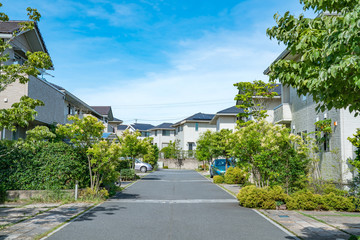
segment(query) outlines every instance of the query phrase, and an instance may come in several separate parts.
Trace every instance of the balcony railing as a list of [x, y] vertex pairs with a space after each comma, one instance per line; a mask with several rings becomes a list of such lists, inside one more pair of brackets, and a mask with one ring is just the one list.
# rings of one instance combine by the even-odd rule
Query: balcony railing
[[274, 109], [274, 122], [277, 124], [290, 124], [292, 120], [291, 105], [288, 103], [283, 103]]

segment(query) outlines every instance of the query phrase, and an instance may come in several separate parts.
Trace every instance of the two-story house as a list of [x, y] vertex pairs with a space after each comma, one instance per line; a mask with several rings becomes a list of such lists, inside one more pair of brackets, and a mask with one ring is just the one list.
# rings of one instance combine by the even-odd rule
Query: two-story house
[[113, 115], [111, 106], [91, 106], [93, 109], [101, 115], [101, 119], [105, 126], [105, 132], [117, 134], [118, 129], [118, 125], [120, 125], [123, 121], [114, 117]]
[[[4, 129], [1, 130], [0, 139], [16, 139], [20, 137], [25, 137], [25, 132], [33, 127], [37, 125], [46, 125], [56, 123], [64, 123], [64, 117], [63, 112], [64, 93], [60, 91], [41, 77], [29, 76], [29, 81], [24, 84], [17, 82], [10, 84], [5, 90], [0, 92], [0, 108], [3, 109], [10, 108], [13, 103], [19, 102], [22, 96], [26, 96], [43, 101], [46, 106], [36, 107], [37, 114], [35, 121], [31, 122], [27, 128], [17, 127], [17, 132], [12, 132], [8, 130]], [[38, 26], [35, 22], [34, 29], [20, 33], [9, 43], [13, 48], [5, 50], [11, 59], [3, 64], [11, 64], [16, 63], [21, 65], [27, 60], [26, 52], [34, 52], [41, 51], [47, 53], [48, 52]], [[9, 21], [7, 22], [0, 22], [0, 30], [1, 38], [7, 41], [13, 37], [13, 33], [19, 30], [21, 21]]]
[[[347, 138], [352, 136], [355, 132], [356, 128], [360, 128], [360, 117], [356, 117], [346, 109], [333, 109], [322, 112], [315, 109], [317, 104], [313, 100], [311, 95], [303, 95], [299, 96], [296, 89], [289, 86], [282, 85], [282, 99], [281, 104], [274, 109], [274, 123], [283, 124], [290, 128], [292, 133], [300, 135], [309, 134], [315, 138], [314, 132], [320, 129], [316, 129], [315, 122], [326, 119], [331, 119], [331, 123], [332, 133], [326, 136], [325, 141], [321, 142], [319, 156], [320, 159], [319, 166], [321, 177], [328, 180], [345, 183], [352, 180], [353, 174], [351, 167], [348, 161], [349, 158], [355, 158], [354, 148]], [[275, 61], [282, 59], [287, 59], [298, 60], [300, 56], [292, 56], [286, 49]], [[270, 73], [269, 67], [263, 72], [266, 74]]]
[[157, 146], [159, 149], [160, 150], [163, 148], [168, 146], [171, 140], [171, 142], [174, 142], [175, 140], [175, 128], [171, 126], [174, 124], [170, 123], [163, 123], [161, 124], [156, 126], [150, 129], [150, 137], [154, 138], [153, 139], [153, 144]]
[[211, 125], [216, 125], [216, 131], [218, 132], [223, 129], [227, 129], [232, 130], [233, 133], [236, 129], [237, 125], [238, 114], [242, 112], [244, 112], [243, 109], [238, 108], [235, 106], [233, 106], [220, 111], [216, 113], [212, 120], [210, 122]]
[[179, 140], [180, 146], [183, 150], [188, 151], [192, 151], [196, 149], [196, 142], [199, 138], [200, 134], [205, 132], [208, 130], [212, 131], [216, 131], [216, 126], [209, 123], [214, 118], [215, 114], [207, 114], [199, 112], [195, 114], [172, 125], [175, 129], [175, 140]]

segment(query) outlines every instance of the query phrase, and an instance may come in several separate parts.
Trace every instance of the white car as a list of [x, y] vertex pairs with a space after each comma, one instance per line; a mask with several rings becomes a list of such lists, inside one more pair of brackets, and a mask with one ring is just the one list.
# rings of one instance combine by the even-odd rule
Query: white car
[[147, 163], [145, 163], [137, 159], [135, 161], [135, 170], [138, 170], [144, 173], [148, 172], [146, 171], [151, 171], [153, 169], [151, 165]]

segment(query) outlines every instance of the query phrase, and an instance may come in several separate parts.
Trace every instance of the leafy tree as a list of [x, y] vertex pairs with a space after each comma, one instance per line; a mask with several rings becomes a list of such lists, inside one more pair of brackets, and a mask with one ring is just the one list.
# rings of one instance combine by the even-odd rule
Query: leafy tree
[[114, 182], [119, 176], [119, 172], [116, 171], [116, 167], [118, 164], [121, 153], [121, 149], [119, 145], [114, 142], [110, 144], [107, 140], [102, 140], [97, 142], [87, 149], [87, 154], [90, 161], [92, 174], [91, 185], [91, 189], [97, 192], [100, 188], [100, 184], [106, 181]]
[[205, 161], [209, 162], [213, 159], [214, 155], [212, 145], [213, 141], [212, 140], [214, 133], [209, 130], [207, 130], [207, 131], [201, 134], [198, 139], [196, 145], [197, 145], [196, 150], [196, 157], [199, 161], [203, 161], [203, 166], [205, 170]]
[[150, 141], [153, 139], [149, 139], [148, 141], [146, 154], [143, 157], [143, 161], [150, 164], [151, 166], [155, 167], [157, 164], [159, 156], [159, 150], [157, 146], [156, 145], [152, 145]]
[[341, 1], [333, 0], [300, 0], [300, 3], [304, 4], [304, 10], [312, 9], [320, 15], [314, 19], [305, 18], [303, 15], [296, 17], [287, 12], [283, 16], [275, 15], [276, 26], [267, 29], [267, 34], [271, 39], [275, 39], [284, 44], [291, 55], [295, 56], [295, 59], [288, 59], [278, 60], [270, 66], [270, 71], [269, 75], [271, 80], [279, 79], [282, 83], [296, 88], [299, 95], [311, 94], [315, 102], [318, 103], [317, 109], [323, 111], [326, 109], [349, 107], [350, 112], [355, 111], [355, 115], [359, 115], [360, 107], [360, 49], [359, 45], [360, 39], [359, 31], [360, 13], [360, 2], [357, 0], [345, 0]]
[[[81, 149], [85, 153], [91, 148], [100, 141], [105, 127], [98, 119], [92, 116], [87, 116], [82, 119], [75, 115], [73, 116], [69, 116], [68, 120], [73, 122], [71, 124], [59, 125], [57, 126], [56, 133], [60, 135], [65, 136], [69, 138], [71, 143], [72, 143], [77, 147]], [[98, 174], [98, 170], [93, 168], [93, 166], [97, 168], [97, 166], [92, 164], [91, 154], [87, 154], [88, 161], [88, 165], [90, 180], [90, 185], [94, 191], [93, 187], [97, 186], [98, 181], [99, 179], [94, 174]]]
[[176, 159], [180, 158], [182, 150], [179, 145], [180, 145], [180, 140], [176, 140], [174, 141], [170, 141], [168, 146], [163, 148], [162, 148], [161, 152], [164, 153], [164, 158], [167, 159]]
[[[27, 52], [26, 54], [27, 60], [22, 65], [18, 64], [9, 64], [11, 65], [1, 64], [0, 68], [1, 73], [0, 78], [0, 92], [6, 89], [7, 86], [17, 81], [23, 84], [29, 81], [28, 76], [36, 76], [40, 74], [39, 69], [49, 69], [52, 65], [50, 57], [45, 52]], [[19, 103], [14, 103], [10, 109], [0, 109], [0, 128], [6, 128], [15, 131], [16, 129], [15, 124], [24, 127], [28, 125], [29, 121], [34, 120], [36, 114], [35, 107], [44, 105], [41, 101], [32, 99], [23, 95]], [[27, 8], [27, 13], [29, 21], [24, 21], [23, 23], [19, 23], [20, 27], [19, 30], [13, 32], [12, 37], [6, 40], [4, 39], [0, 39], [0, 62], [8, 62], [10, 59], [9, 55], [7, 51], [12, 48], [11, 43], [18, 36], [29, 30], [33, 30], [35, 22], [39, 21], [41, 16], [37, 10], [38, 9]], [[9, 21], [9, 17], [4, 12], [0, 12], [0, 21], [5, 22]], [[0, 2], [0, 8], [2, 5]]]
[[241, 82], [234, 84], [238, 89], [239, 93], [236, 95], [235, 100], [237, 100], [237, 107], [243, 109], [244, 111], [239, 113], [238, 116], [239, 117], [238, 124], [242, 126], [246, 125], [246, 122], [252, 118], [258, 121], [267, 117], [267, 110], [266, 110], [269, 99], [273, 98], [273, 97], [279, 95], [272, 90], [276, 87], [276, 85], [264, 82], [259, 80], [252, 82]]
[[142, 140], [137, 137], [141, 136], [140, 132], [136, 131], [137, 132], [131, 132], [127, 129], [119, 139], [121, 148], [121, 156], [126, 158], [126, 159], [130, 158], [132, 161], [132, 168], [135, 168], [135, 159], [140, 156], [146, 154], [148, 149], [148, 141], [146, 140]]
[[241, 128], [234, 133], [232, 155], [251, 165], [251, 171], [256, 185], [261, 187], [265, 186], [281, 184], [287, 191], [291, 191], [297, 187], [301, 187], [306, 179], [309, 168], [310, 158], [308, 157], [309, 151], [309, 147], [300, 136], [290, 134], [288, 129], [283, 126], [271, 124], [263, 120], [259, 122], [251, 122], [248, 126]]
[[26, 132], [26, 141], [32, 142], [34, 143], [46, 140], [50, 140], [55, 138], [56, 136], [55, 134], [50, 131], [48, 127], [44, 126], [36, 126], [36, 127]]

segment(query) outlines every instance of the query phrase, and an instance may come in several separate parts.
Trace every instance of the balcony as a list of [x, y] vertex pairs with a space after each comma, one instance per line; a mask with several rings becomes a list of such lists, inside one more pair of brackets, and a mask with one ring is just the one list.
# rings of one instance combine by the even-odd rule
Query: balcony
[[290, 124], [292, 120], [291, 105], [288, 103], [282, 103], [282, 104], [275, 108], [274, 111], [274, 123], [279, 124]]

